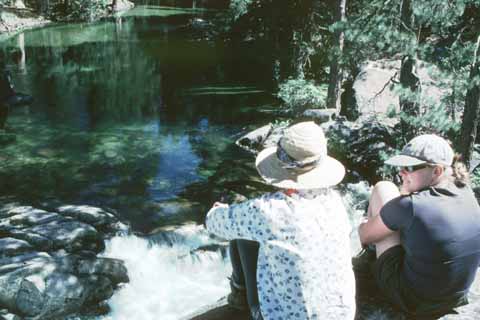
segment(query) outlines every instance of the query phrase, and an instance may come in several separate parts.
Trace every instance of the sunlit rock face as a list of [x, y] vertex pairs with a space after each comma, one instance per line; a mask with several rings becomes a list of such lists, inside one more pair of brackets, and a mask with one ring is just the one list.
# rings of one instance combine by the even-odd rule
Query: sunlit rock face
[[105, 248], [104, 237], [126, 229], [111, 213], [90, 206], [62, 206], [54, 210], [45, 210], [10, 202], [4, 202], [0, 207], [0, 309], [5, 308], [13, 315], [46, 318], [63, 316], [78, 312], [86, 306], [96, 305], [112, 296], [114, 290], [118, 285], [129, 281], [126, 268], [121, 260], [96, 256]]
[[[353, 84], [353, 88], [358, 109], [361, 115], [366, 116], [373, 114], [386, 113], [390, 110], [399, 111], [399, 96], [396, 87], [399, 82], [401, 64], [400, 60], [380, 60], [376, 61], [368, 61], [360, 67], [360, 71]], [[429, 105], [433, 103], [438, 103], [448, 91], [442, 88], [441, 84], [450, 81], [442, 76], [438, 69], [422, 61], [418, 61], [415, 71], [419, 78], [422, 84], [422, 98], [421, 105]]]

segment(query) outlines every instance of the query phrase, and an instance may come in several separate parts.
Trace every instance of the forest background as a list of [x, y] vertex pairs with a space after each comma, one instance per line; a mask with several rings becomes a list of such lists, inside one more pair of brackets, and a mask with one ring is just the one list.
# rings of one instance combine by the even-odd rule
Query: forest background
[[[355, 121], [359, 114], [358, 106], [353, 98], [352, 86], [363, 65], [369, 61], [388, 59], [401, 61], [400, 71], [382, 88], [394, 91], [399, 97], [398, 106], [393, 106], [387, 116], [400, 120], [396, 134], [399, 146], [412, 137], [423, 132], [433, 132], [450, 138], [469, 167], [475, 153], [475, 144], [478, 140], [480, 85], [480, 0], [354, 0], [330, 0], [326, 1], [312, 0], [277, 1], [271, 0], [233, 0], [229, 2], [231, 14], [223, 21], [221, 37], [233, 41], [251, 41], [267, 39], [275, 44], [263, 58], [274, 61], [271, 72], [278, 85], [278, 97], [282, 99], [286, 108], [298, 111], [310, 107], [335, 109], [349, 120]], [[129, 1], [121, 0], [0, 0], [3, 9], [10, 8], [29, 11], [52, 21], [93, 21], [106, 16]], [[429, 73], [435, 73], [436, 85], [447, 93], [434, 99], [422, 98], [423, 87], [417, 72], [419, 64], [426, 67]], [[473, 182], [478, 184], [480, 177], [478, 173]]]

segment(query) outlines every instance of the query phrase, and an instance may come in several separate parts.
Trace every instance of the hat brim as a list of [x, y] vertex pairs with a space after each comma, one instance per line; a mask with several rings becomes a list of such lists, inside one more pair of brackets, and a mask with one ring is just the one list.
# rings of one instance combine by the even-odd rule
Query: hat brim
[[427, 163], [427, 161], [421, 160], [417, 158], [405, 155], [397, 155], [390, 158], [384, 162], [385, 164], [393, 166], [413, 166]]
[[284, 189], [313, 189], [329, 187], [336, 185], [341, 182], [345, 175], [345, 167], [337, 160], [328, 156], [315, 168], [307, 172], [300, 174], [293, 172], [282, 167], [282, 162], [276, 157], [276, 147], [272, 147], [265, 149], [259, 153], [256, 159], [256, 168], [260, 175], [268, 184]]

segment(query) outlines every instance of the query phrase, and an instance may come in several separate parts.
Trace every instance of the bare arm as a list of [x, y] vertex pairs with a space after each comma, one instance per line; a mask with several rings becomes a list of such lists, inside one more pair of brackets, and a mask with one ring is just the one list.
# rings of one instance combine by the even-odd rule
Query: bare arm
[[395, 233], [395, 232], [387, 227], [382, 220], [381, 216], [377, 215], [368, 219], [361, 223], [358, 229], [360, 240], [360, 242], [364, 245], [376, 243]]

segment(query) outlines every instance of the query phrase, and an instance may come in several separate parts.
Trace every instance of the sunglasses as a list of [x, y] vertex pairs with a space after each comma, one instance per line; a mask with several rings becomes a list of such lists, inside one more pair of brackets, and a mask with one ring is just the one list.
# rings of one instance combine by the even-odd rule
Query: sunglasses
[[404, 166], [400, 167], [400, 171], [404, 170], [410, 173], [414, 172], [415, 171], [423, 169], [427, 167], [431, 167], [431, 165], [429, 164], [418, 164], [420, 165], [408, 166]]

